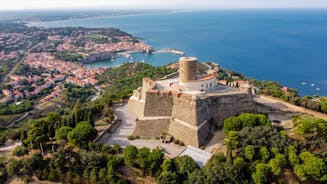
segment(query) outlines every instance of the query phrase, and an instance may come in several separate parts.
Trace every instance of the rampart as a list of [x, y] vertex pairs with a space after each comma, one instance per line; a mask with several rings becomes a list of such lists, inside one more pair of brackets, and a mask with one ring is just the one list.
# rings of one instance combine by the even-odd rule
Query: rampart
[[[176, 91], [156, 90], [152, 88], [146, 92], [144, 97], [131, 97], [129, 101], [129, 108], [135, 112], [139, 118], [136, 122], [137, 126], [133, 134], [138, 136], [150, 138], [159, 137], [162, 132], [167, 132], [188, 145], [201, 146], [206, 145], [212, 136], [213, 127], [221, 127], [225, 118], [246, 112], [255, 113], [257, 112], [256, 105], [252, 99], [252, 95], [247, 93], [234, 93], [218, 94], [199, 97], [189, 94]], [[137, 96], [140, 94], [135, 91], [135, 95]]]

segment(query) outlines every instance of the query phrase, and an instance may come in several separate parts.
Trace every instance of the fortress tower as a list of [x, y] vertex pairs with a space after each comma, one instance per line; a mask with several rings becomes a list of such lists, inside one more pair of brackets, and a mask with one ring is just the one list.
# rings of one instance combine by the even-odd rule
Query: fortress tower
[[197, 61], [197, 58], [193, 57], [181, 57], [179, 60], [179, 81], [180, 85], [182, 85], [189, 81], [196, 80]]

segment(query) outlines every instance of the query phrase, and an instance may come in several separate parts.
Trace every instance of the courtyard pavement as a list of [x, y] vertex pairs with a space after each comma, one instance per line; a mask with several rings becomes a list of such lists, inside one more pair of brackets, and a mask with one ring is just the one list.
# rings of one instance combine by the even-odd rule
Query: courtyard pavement
[[108, 139], [104, 141], [105, 144], [114, 145], [120, 145], [124, 147], [131, 145], [133, 145], [137, 147], [138, 148], [147, 147], [151, 149], [160, 148], [167, 154], [173, 157], [178, 156], [185, 148], [185, 146], [179, 146], [172, 143], [167, 144], [163, 143], [159, 140], [155, 139], [144, 139], [128, 140], [128, 136], [132, 135], [133, 132], [136, 126], [135, 120], [137, 117], [127, 108], [127, 104], [124, 104], [119, 106], [114, 110], [115, 114], [121, 121], [121, 123], [117, 129], [114, 133], [107, 133], [105, 134], [109, 134]]

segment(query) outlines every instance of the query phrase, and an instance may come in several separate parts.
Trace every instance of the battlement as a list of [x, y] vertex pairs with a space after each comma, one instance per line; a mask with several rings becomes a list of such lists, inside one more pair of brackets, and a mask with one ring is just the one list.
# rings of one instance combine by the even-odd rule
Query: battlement
[[142, 88], [144, 88], [148, 90], [153, 89], [155, 89], [157, 84], [156, 82], [149, 78], [143, 78], [143, 83]]

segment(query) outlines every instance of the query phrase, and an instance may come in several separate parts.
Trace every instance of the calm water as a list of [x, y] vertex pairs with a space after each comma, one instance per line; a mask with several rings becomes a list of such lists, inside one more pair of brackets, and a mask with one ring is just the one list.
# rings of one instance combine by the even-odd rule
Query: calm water
[[[298, 89], [302, 95], [311, 95], [316, 94], [327, 95], [327, 10], [238, 10], [228, 11], [191, 12], [119, 17], [80, 19], [38, 23], [33, 25], [48, 27], [81, 26], [88, 27], [117, 27], [136, 36], [141, 37], [156, 50], [166, 48], [176, 48], [185, 51], [186, 55], [198, 57], [202, 61], [214, 61], [226, 68], [238, 71], [249, 77], [260, 79], [280, 81], [284, 85]], [[178, 56], [171, 54], [156, 54], [148, 56], [141, 54], [133, 54], [133, 60], [141, 60], [156, 65], [166, 64], [176, 60]], [[116, 66], [130, 59], [120, 58], [116, 61], [110, 61], [95, 63], [94, 66]], [[301, 85], [304, 81], [307, 85]], [[310, 86], [312, 82], [316, 86]], [[316, 88], [320, 88], [319, 92]]]

